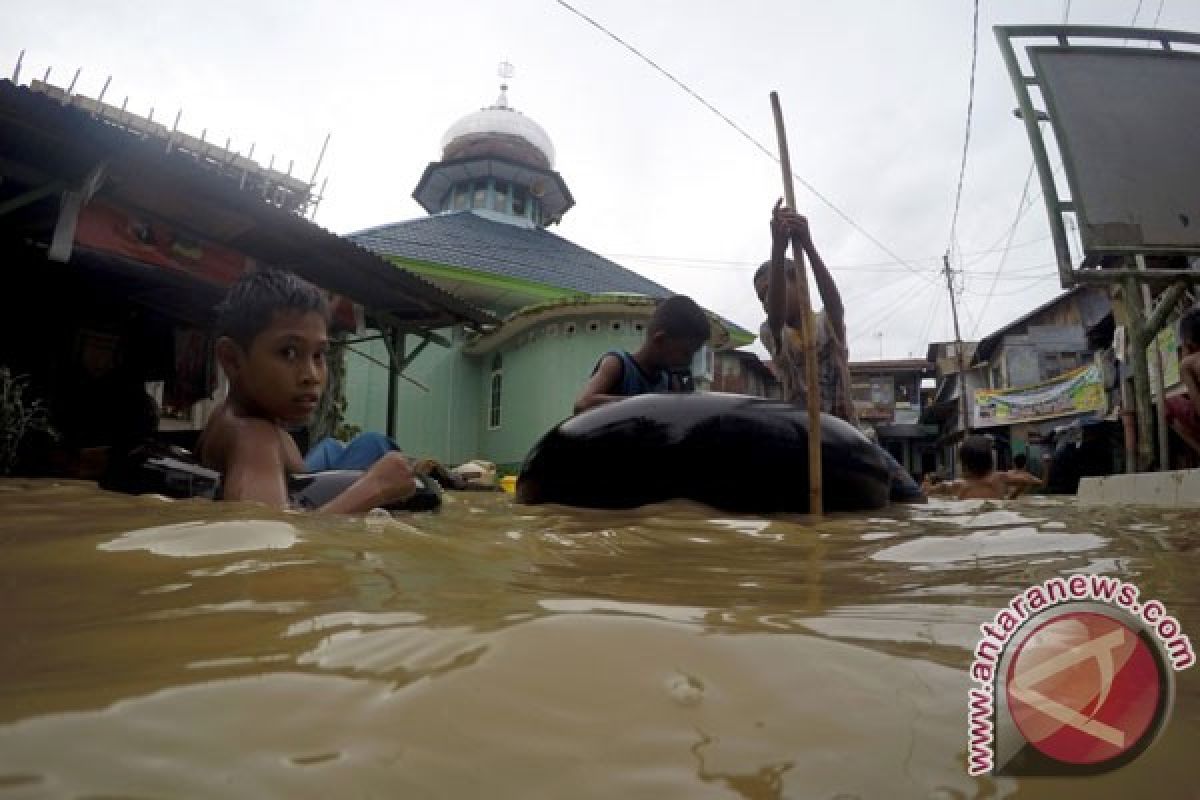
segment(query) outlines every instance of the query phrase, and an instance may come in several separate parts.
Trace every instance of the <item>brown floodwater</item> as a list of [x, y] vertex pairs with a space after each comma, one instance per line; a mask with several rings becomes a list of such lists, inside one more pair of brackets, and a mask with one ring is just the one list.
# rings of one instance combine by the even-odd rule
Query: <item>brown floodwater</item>
[[378, 518], [273, 513], [258, 507], [108, 495], [87, 484], [8, 481], [0, 486], [0, 798], [351, 798], [721, 798], [1200, 797], [1200, 667], [1179, 673], [1169, 726], [1148, 752], [1121, 770], [1090, 778], [969, 778], [965, 770], [967, 672], [979, 627], [1021, 589], [1051, 577], [1086, 571], [1121, 576], [1160, 600], [1200, 642], [1200, 511], [1081, 510], [1070, 500], [1031, 499], [1009, 504], [968, 501], [824, 518], [731, 516], [682, 502], [617, 513], [513, 505], [507, 495], [455, 493], [440, 513]]

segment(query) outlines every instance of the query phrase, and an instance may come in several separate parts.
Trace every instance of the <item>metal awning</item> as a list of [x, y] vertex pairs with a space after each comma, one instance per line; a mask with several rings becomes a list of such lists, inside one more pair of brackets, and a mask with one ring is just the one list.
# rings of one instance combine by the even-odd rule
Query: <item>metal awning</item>
[[[232, 249], [265, 265], [292, 270], [317, 285], [358, 303], [376, 320], [399, 330], [423, 331], [458, 323], [478, 326], [496, 323], [495, 317], [300, 216], [273, 206], [257, 193], [240, 189], [238, 181], [191, 154], [169, 149], [161, 138], [141, 136], [104, 118], [5, 80], [0, 86], [0, 234], [50, 243], [66, 193], [81, 192], [91, 178], [93, 197], [160, 221], [199, 240]], [[122, 270], [128, 281], [139, 279], [133, 265], [125, 264]], [[201, 289], [196, 300], [208, 299]]]

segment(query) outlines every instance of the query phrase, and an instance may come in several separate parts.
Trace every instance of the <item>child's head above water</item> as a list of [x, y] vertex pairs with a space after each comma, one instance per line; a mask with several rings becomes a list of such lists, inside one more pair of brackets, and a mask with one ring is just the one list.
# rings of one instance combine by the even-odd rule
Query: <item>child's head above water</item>
[[991, 436], [981, 435], [971, 435], [966, 438], [959, 450], [960, 459], [964, 470], [969, 477], [976, 478], [987, 477], [994, 469], [993, 445]]
[[216, 336], [229, 338], [248, 351], [255, 337], [271, 325], [277, 312], [317, 313], [328, 322], [329, 315], [328, 303], [316, 287], [292, 273], [278, 270], [264, 270], [245, 273], [231, 286], [222, 302], [217, 308]]
[[249, 415], [291, 423], [303, 423], [316, 408], [325, 384], [329, 313], [327, 303], [317, 288], [289, 272], [268, 270], [244, 274], [230, 289], [225, 299], [218, 308], [216, 355], [230, 382], [230, 398]]
[[683, 295], [676, 295], [660, 301], [647, 327], [646, 340], [657, 367], [679, 367], [688, 365], [696, 351], [709, 339], [711, 330], [707, 314], [690, 298]]

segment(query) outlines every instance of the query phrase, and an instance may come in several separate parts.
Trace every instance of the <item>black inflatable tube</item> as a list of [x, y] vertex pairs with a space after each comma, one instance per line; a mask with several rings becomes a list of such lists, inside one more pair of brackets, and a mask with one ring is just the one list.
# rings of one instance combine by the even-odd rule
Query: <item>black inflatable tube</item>
[[[132, 453], [121, 466], [100, 483], [102, 488], [133, 494], [155, 493], [179, 499], [199, 497], [216, 500], [220, 494], [221, 474], [196, 463], [190, 453], [173, 448], [140, 448]], [[332, 470], [312, 473], [289, 475], [287, 485], [290, 505], [297, 508], [317, 509], [344, 491], [364, 473], [360, 470]], [[384, 507], [390, 511], [427, 511], [439, 508], [442, 501], [442, 488], [434, 478], [419, 474], [414, 476], [417, 486], [415, 493], [402, 501]]]
[[[526, 457], [517, 482], [517, 502], [529, 504], [552, 503], [578, 507], [624, 509], [677, 498], [697, 501], [723, 510], [748, 513], [808, 512], [808, 414], [792, 404], [731, 393], [645, 394], [598, 407], [564, 421], [543, 436]], [[887, 506], [889, 499], [889, 471], [878, 448], [854, 426], [824, 413], [820, 432], [823, 467], [823, 503], [829, 511], [873, 510]]]
[[[288, 476], [289, 501], [295, 508], [318, 509], [351, 486], [364, 472], [359, 470], [332, 470], [321, 472]], [[437, 481], [424, 475], [415, 474], [416, 490], [413, 495], [400, 502], [384, 506], [388, 511], [429, 511], [439, 508], [443, 499], [441, 489]]]

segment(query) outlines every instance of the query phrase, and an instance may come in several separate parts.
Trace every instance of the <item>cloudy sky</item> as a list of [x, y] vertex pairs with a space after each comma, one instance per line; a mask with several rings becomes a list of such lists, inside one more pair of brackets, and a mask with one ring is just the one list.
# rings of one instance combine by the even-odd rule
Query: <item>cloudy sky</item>
[[[545, 127], [557, 149], [557, 165], [578, 202], [555, 231], [650, 277], [755, 331], [762, 316], [749, 277], [769, 251], [767, 217], [782, 184], [777, 163], [682, 89], [555, 0], [423, 2], [408, 0], [234, 0], [82, 3], [52, 0], [11, 8], [0, 31], [0, 65], [7, 76], [24, 48], [23, 83], [52, 67], [51, 82], [64, 86], [81, 66], [77, 90], [94, 96], [111, 74], [107, 98], [170, 124], [182, 107], [182, 129], [245, 152], [253, 141], [257, 160], [295, 161], [295, 174], [309, 177], [326, 132], [333, 133], [319, 179], [329, 177], [317, 222], [339, 233], [424, 215], [410, 194], [427, 162], [438, 158], [441, 135], [456, 119], [496, 99], [498, 62], [514, 64], [510, 103]], [[971, 58], [972, 4], [967, 0], [744, 0], [568, 0], [652, 59], [770, 149], [776, 149], [768, 93], [776, 89], [783, 99], [795, 172], [880, 243], [882, 248], [800, 185], [796, 195], [846, 300], [852, 359], [922, 355], [928, 341], [953, 338], [947, 294], [938, 271], [948, 245], [962, 148]], [[1200, 2], [1183, 0], [981, 0], [974, 120], [953, 263], [965, 270], [961, 311], [964, 337], [980, 337], [1059, 291], [1046, 217], [1035, 176], [1024, 214], [1018, 206], [1032, 159], [992, 30], [992, 25], [1069, 22], [1200, 30]]]

